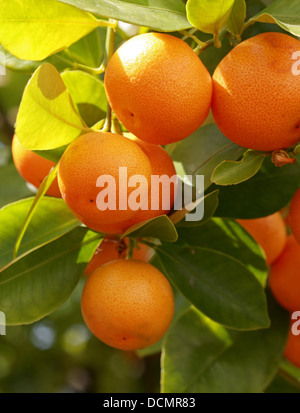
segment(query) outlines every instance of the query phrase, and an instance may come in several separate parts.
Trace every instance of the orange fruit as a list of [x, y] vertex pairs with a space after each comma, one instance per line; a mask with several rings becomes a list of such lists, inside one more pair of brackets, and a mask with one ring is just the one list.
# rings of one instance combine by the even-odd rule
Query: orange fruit
[[[164, 214], [168, 214], [173, 206], [177, 185], [177, 177], [175, 168], [172, 159], [168, 154], [161, 146], [149, 144], [131, 135], [130, 138], [139, 145], [150, 161], [152, 169], [152, 176], [158, 175], [160, 177], [165, 175], [169, 178], [174, 177], [174, 183], [168, 184], [167, 182], [163, 190], [160, 184], [159, 192], [153, 191], [153, 195], [151, 192], [151, 184], [149, 184], [148, 193], [148, 208], [143, 210], [139, 209], [135, 215], [129, 220], [124, 223], [124, 230], [136, 224], [156, 217]], [[158, 209], [152, 209], [151, 204], [158, 204]], [[166, 209], [163, 204], [165, 203], [170, 206]]]
[[294, 335], [290, 328], [286, 345], [284, 352], [284, 356], [293, 364], [299, 368], [300, 368], [300, 335]]
[[[136, 143], [118, 134], [109, 133], [93, 132], [81, 136], [72, 142], [65, 151], [59, 163], [58, 176], [58, 182], [63, 198], [72, 211], [84, 224], [97, 231], [111, 233], [119, 232], [119, 225], [133, 216], [137, 212], [131, 209], [127, 202], [130, 195], [136, 188], [128, 187], [129, 179], [135, 175], [143, 175], [146, 179], [147, 185], [141, 185], [141, 191], [147, 198], [148, 188], [148, 184], [151, 180], [151, 165], [149, 159]], [[98, 178], [104, 176], [110, 179], [111, 184], [97, 187]], [[118, 173], [120, 167], [127, 168], [127, 179]], [[98, 199], [99, 194], [107, 191], [107, 196]], [[127, 189], [127, 194], [123, 193], [119, 196], [120, 188]], [[120, 209], [119, 202], [125, 202], [124, 206]], [[107, 206], [107, 202], [112, 203]], [[119, 184], [120, 175], [121, 179]]]
[[81, 306], [83, 318], [88, 327], [95, 336], [109, 346], [124, 350], [136, 350], [150, 346], [159, 340], [166, 332], [171, 322], [174, 312], [174, 298], [172, 289], [166, 277], [157, 269], [149, 263], [133, 260], [118, 260], [105, 264], [97, 269], [88, 277], [82, 293]]
[[237, 221], [255, 240], [262, 248], [265, 252], [267, 265], [270, 265], [277, 259], [283, 250], [285, 246], [287, 238], [286, 228], [285, 223], [280, 213], [278, 212], [269, 216], [255, 219], [244, 220], [238, 219]]
[[[126, 259], [128, 245], [129, 241], [126, 236], [123, 241], [106, 236], [102, 241], [96, 250], [92, 258], [88, 264], [85, 270], [85, 274], [88, 275], [92, 274], [97, 268], [109, 262], [119, 259]], [[138, 243], [138, 247], [133, 249], [133, 259], [147, 262], [151, 258], [152, 254], [152, 249], [146, 245], [142, 243]]]
[[271, 151], [289, 147], [297, 143], [300, 139], [300, 118], [299, 114], [300, 100], [300, 76], [295, 76], [291, 70], [295, 62], [292, 58], [293, 53], [300, 50], [300, 41], [286, 34], [269, 32], [257, 35], [244, 41], [231, 50], [219, 64], [213, 75], [213, 87], [212, 112], [217, 125], [224, 135], [235, 143], [244, 147], [262, 151]]
[[296, 193], [295, 193], [293, 197], [290, 205], [289, 216], [289, 224], [294, 236], [300, 245], [300, 189], [298, 189]]
[[274, 263], [271, 268], [269, 280], [270, 287], [273, 294], [281, 306], [291, 312], [296, 311], [300, 309], [300, 274], [299, 270], [300, 266], [300, 247], [293, 235], [289, 235], [285, 248], [279, 257]]
[[147, 33], [133, 37], [122, 45], [114, 54], [110, 60], [106, 69], [104, 82], [109, 103], [118, 118], [128, 130], [141, 139], [152, 144], [167, 144], [184, 139], [197, 129], [205, 120], [209, 112], [211, 102], [212, 90], [211, 76], [199, 58], [185, 42], [171, 35], [162, 33]]
[[[28, 182], [38, 188], [44, 179], [50, 172], [50, 171], [55, 165], [55, 163], [51, 161], [46, 159], [32, 151], [27, 149], [23, 146], [15, 134], [12, 141], [12, 155], [15, 166], [21, 176]], [[55, 197], [61, 197], [60, 191], [58, 186], [57, 179], [55, 179], [47, 191], [47, 195]]]

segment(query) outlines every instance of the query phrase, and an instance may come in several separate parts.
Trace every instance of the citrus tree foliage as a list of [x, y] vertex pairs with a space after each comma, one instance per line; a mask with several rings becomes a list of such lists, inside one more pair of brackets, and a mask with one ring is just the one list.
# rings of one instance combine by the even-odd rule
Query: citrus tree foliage
[[[272, 214], [288, 204], [300, 183], [299, 162], [279, 168], [272, 163], [270, 154], [256, 151], [248, 151], [228, 140], [209, 117], [204, 125], [184, 140], [166, 147], [176, 166], [179, 175], [204, 175], [205, 185], [204, 203], [205, 213], [202, 221], [193, 223], [183, 220], [187, 211], [176, 211], [130, 228], [122, 235], [145, 240], [156, 250], [152, 261], [168, 278], [176, 290], [176, 315], [168, 332], [162, 341], [140, 353], [144, 356], [162, 351], [162, 392], [255, 392], [272, 391], [287, 376], [299, 376], [299, 372], [282, 364], [282, 355], [286, 341], [288, 317], [269, 296], [267, 278], [268, 272], [263, 251], [254, 240], [235, 220], [257, 218]], [[105, 122], [107, 103], [103, 79], [108, 54], [106, 36], [108, 30], [115, 30], [114, 48], [129, 38], [117, 21], [138, 25], [137, 32], [157, 30], [183, 38], [196, 51], [211, 73], [223, 57], [240, 41], [264, 31], [279, 31], [300, 37], [300, 4], [298, 0], [252, 1], [238, 0], [161, 0], [151, 1], [129, 0], [23, 0], [0, 0], [0, 63], [10, 69], [31, 74], [21, 100], [17, 117], [16, 131], [22, 145], [57, 163], [68, 144], [85, 132], [100, 129]], [[104, 235], [82, 226], [62, 200], [43, 197], [55, 175], [55, 171], [33, 199], [28, 189], [17, 175], [6, 148], [0, 147], [1, 168], [0, 253], [0, 310], [6, 313], [8, 325], [18, 325], [36, 322], [55, 310], [69, 298], [79, 281], [84, 269]], [[286, 375], [277, 376], [283, 369]]]

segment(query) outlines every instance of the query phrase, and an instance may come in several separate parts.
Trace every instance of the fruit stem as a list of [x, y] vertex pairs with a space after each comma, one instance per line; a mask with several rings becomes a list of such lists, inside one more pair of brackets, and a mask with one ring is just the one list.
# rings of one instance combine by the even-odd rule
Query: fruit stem
[[126, 259], [132, 259], [133, 257], [134, 244], [134, 240], [131, 238], [129, 238], [129, 243], [127, 253], [126, 255]]
[[188, 39], [190, 36], [191, 35], [192, 35], [197, 32], [198, 29], [197, 28], [193, 28], [187, 31], [185, 30], [180, 31], [180, 34], [181, 32], [184, 36], [181, 38], [183, 41]]
[[214, 45], [216, 48], [220, 48], [222, 47], [222, 43], [220, 41], [220, 34], [218, 33], [213, 35], [215, 36], [213, 37], [214, 41]]
[[112, 116], [112, 120], [111, 131], [114, 133], [121, 135], [123, 134], [119, 123], [116, 117]]
[[198, 55], [206, 49], [214, 44], [214, 40], [213, 38], [209, 40], [205, 42], [204, 41], [202, 46], [199, 44], [192, 50]]
[[183, 37], [188, 38], [190, 38], [194, 40], [198, 46], [202, 47], [203, 48], [206, 44], [207, 43], [200, 40], [195, 36], [193, 35], [191, 31], [190, 32], [185, 30], [180, 31], [180, 33], [186, 36]]
[[104, 20], [97, 20], [97, 21], [99, 25], [99, 27], [104, 27], [102, 26], [107, 27], [113, 29], [114, 31], [116, 30], [118, 25], [117, 21], [113, 19], [109, 19], [108, 21]]

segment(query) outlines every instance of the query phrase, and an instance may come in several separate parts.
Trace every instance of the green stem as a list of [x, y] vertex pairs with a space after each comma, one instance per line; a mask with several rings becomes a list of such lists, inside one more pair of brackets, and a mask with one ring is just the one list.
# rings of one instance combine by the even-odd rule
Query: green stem
[[184, 40], [187, 40], [190, 36], [197, 32], [198, 30], [197, 28], [193, 28], [187, 31], [185, 30], [179, 32], [182, 33], [184, 36], [180, 39]]
[[102, 26], [107, 27], [113, 29], [115, 31], [117, 29], [118, 25], [117, 21], [113, 19], [109, 19], [108, 21], [104, 20], [97, 20], [99, 27], [104, 27]]
[[[205, 44], [206, 43], [200, 40], [190, 31], [181, 30], [183, 31], [179, 32], [185, 35], [184, 37], [186, 38], [190, 38], [195, 41], [195, 43], [201, 47], [203, 47]], [[183, 37], [182, 40], [184, 39]]]
[[196, 47], [196, 48], [193, 49], [196, 54], [199, 55], [199, 53], [203, 52], [204, 50], [213, 45], [214, 45], [214, 40], [213, 38], [203, 43], [203, 45], [198, 44]]
[[129, 238], [129, 244], [126, 256], [126, 259], [131, 259], [133, 258], [134, 244], [134, 240], [131, 238]]

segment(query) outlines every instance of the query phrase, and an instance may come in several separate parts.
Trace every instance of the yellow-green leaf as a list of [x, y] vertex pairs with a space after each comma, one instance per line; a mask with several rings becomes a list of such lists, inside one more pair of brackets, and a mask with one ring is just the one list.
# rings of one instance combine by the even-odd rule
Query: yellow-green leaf
[[200, 30], [204, 32], [213, 34], [217, 36], [226, 23], [230, 15], [234, 2], [234, 0], [188, 0], [187, 5], [187, 17], [191, 24]]
[[66, 48], [95, 29], [99, 24], [96, 18], [90, 14], [75, 7], [52, 0], [0, 0], [0, 42], [10, 53], [19, 58], [25, 60], [42, 60], [50, 55]]
[[82, 133], [82, 131], [89, 130], [75, 109], [73, 102], [67, 89], [59, 73], [53, 65], [46, 63], [37, 69], [28, 83], [25, 89], [17, 118], [16, 132], [18, 137], [21, 142], [27, 149], [36, 150], [48, 150], [63, 146], [69, 143]]

